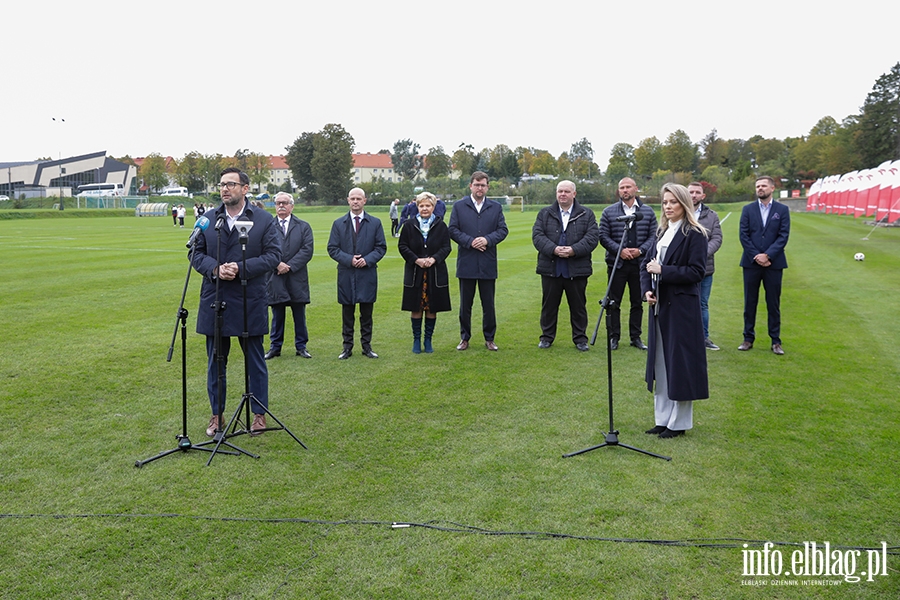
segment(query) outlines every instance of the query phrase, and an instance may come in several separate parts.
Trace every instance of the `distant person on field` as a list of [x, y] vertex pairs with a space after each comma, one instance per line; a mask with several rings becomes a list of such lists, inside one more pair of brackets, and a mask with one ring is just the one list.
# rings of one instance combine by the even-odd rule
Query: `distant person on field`
[[338, 358], [344, 360], [351, 356], [354, 343], [355, 315], [356, 305], [359, 305], [360, 339], [363, 355], [374, 359], [379, 357], [371, 348], [373, 325], [372, 317], [378, 289], [377, 264], [384, 256], [387, 248], [381, 220], [363, 211], [367, 200], [364, 190], [354, 187], [349, 193], [347, 202], [350, 208], [348, 213], [333, 222], [327, 248], [329, 256], [337, 262], [337, 302], [342, 305], [342, 327], [343, 349]]
[[183, 204], [179, 204], [177, 210], [177, 214], [179, 225], [182, 229], [184, 226], [184, 221], [186, 213], [186, 210]]
[[[433, 352], [432, 340], [437, 313], [451, 310], [449, 278], [446, 260], [451, 253], [450, 234], [442, 218], [433, 213], [437, 200], [433, 194], [423, 192], [417, 196], [418, 212], [401, 231], [398, 247], [401, 256], [405, 262], [402, 299], [402, 310], [410, 312], [413, 335], [412, 352], [418, 354], [423, 350], [427, 353]], [[424, 315], [424, 339], [421, 338]]]
[[450, 238], [458, 244], [456, 275], [459, 281], [460, 293], [460, 309], [459, 316], [461, 340], [456, 350], [463, 351], [468, 348], [471, 335], [471, 315], [477, 286], [480, 295], [483, 317], [482, 331], [487, 349], [496, 352], [498, 348], [494, 340], [496, 332], [495, 295], [495, 286], [498, 276], [497, 245], [507, 237], [508, 230], [500, 203], [486, 198], [489, 187], [488, 174], [477, 170], [470, 178], [470, 194], [453, 204], [449, 225]]
[[556, 189], [557, 201], [539, 212], [533, 227], [532, 236], [533, 243], [538, 252], [537, 273], [541, 276], [542, 290], [542, 301], [540, 321], [541, 333], [538, 348], [549, 349], [556, 337], [559, 307], [564, 292], [569, 308], [573, 342], [579, 351], [588, 352], [586, 293], [588, 279], [592, 274], [592, 252], [599, 244], [599, 231], [593, 211], [577, 202], [575, 183], [566, 180], [559, 183]]
[[768, 317], [768, 333], [771, 340], [771, 350], [777, 355], [784, 355], [780, 333], [780, 300], [783, 270], [788, 267], [784, 251], [790, 234], [790, 218], [787, 206], [772, 199], [775, 186], [774, 178], [761, 175], [756, 182], [757, 201], [743, 206], [740, 222], [740, 239], [743, 249], [740, 265], [743, 269], [744, 293], [744, 322], [743, 341], [737, 350], [746, 351], [752, 349], [755, 339], [755, 325], [760, 283], [764, 286]]
[[395, 199], [390, 203], [389, 213], [389, 217], [391, 221], [391, 233], [392, 237], [398, 237], [399, 223], [399, 211], [398, 207], [399, 203], [399, 199]]
[[173, 226], [176, 227], [178, 226], [177, 218], [178, 214], [178, 206], [174, 204], [172, 206], [172, 210]]
[[702, 317], [705, 347], [710, 350], [719, 350], [718, 346], [711, 341], [709, 333], [709, 313], [708, 302], [711, 292], [715, 267], [714, 256], [721, 246], [723, 238], [719, 218], [717, 213], [702, 203], [706, 196], [701, 183], [697, 182], [691, 182], [688, 187], [697, 221], [706, 229], [708, 236], [707, 263], [704, 278], [701, 282], [700, 293], [701, 313]]
[[269, 360], [280, 355], [285, 335], [286, 311], [289, 306], [292, 312], [294, 327], [294, 344], [297, 357], [312, 358], [307, 350], [308, 334], [306, 319], [306, 307], [310, 302], [309, 276], [307, 266], [313, 255], [314, 249], [314, 242], [312, 230], [309, 224], [293, 215], [294, 200], [291, 194], [284, 192], [278, 192], [274, 199], [276, 210], [276, 221], [282, 242], [282, 258], [276, 268], [268, 274], [267, 289], [267, 298], [272, 314], [269, 349], [264, 359]]
[[400, 214], [399, 227], [403, 227], [406, 222], [417, 214], [417, 209], [416, 200], [417, 199], [413, 198], [402, 209]]

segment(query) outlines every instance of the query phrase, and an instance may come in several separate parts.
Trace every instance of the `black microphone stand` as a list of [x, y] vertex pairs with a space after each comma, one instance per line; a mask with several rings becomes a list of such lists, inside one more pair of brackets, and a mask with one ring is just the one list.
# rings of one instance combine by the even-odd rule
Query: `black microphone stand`
[[[563, 455], [566, 458], [586, 453], [607, 446], [618, 446], [647, 455], [670, 461], [671, 457], [664, 456], [622, 443], [618, 439], [619, 431], [614, 428], [612, 351], [609, 344], [610, 324], [607, 319], [607, 335], [606, 346], [607, 360], [609, 429], [605, 436], [605, 441], [601, 444]], [[611, 285], [617, 269], [625, 239], [629, 231], [633, 226], [635, 219], [631, 219], [626, 221], [616, 255], [606, 291], [604, 297], [600, 302], [601, 308], [596, 327], [590, 342], [594, 346], [597, 337], [601, 321], [606, 310], [611, 306], [615, 307], [615, 301], [610, 298]]]
[[[186, 344], [186, 327], [188, 311], [184, 308], [184, 304], [193, 266], [192, 261], [195, 250], [195, 242], [189, 242], [190, 253], [188, 267], [171, 343], [168, 351], [167, 362], [171, 362], [174, 350], [175, 340], [180, 324], [181, 334], [181, 349], [182, 407], [182, 433], [176, 436], [177, 443], [176, 448], [161, 452], [157, 455], [142, 461], [138, 459], [135, 463], [135, 467], [140, 468], [145, 464], [179, 451], [184, 452], [195, 450], [213, 452], [212, 449], [203, 447], [213, 442], [208, 441], [193, 445], [187, 433], [187, 409]], [[238, 454], [230, 451], [222, 451], [228, 454]]]
[[[221, 443], [229, 444], [223, 439], [250, 433], [251, 420], [250, 413], [251, 404], [254, 403], [258, 406], [269, 416], [278, 423], [278, 427], [267, 427], [259, 432], [279, 430], [284, 430], [299, 444], [305, 449], [308, 449], [269, 409], [261, 404], [250, 389], [249, 368], [249, 335], [247, 297], [247, 287], [246, 250], [249, 233], [249, 228], [236, 226], [239, 230], [242, 253], [241, 277], [243, 310], [243, 330], [241, 336], [244, 359], [244, 368], [245, 390], [240, 403], [225, 429], [226, 434], [216, 447], [207, 464], [210, 464]], [[245, 409], [245, 422], [241, 423], [239, 419], [242, 409]], [[238, 425], [244, 425], [239, 430]]]

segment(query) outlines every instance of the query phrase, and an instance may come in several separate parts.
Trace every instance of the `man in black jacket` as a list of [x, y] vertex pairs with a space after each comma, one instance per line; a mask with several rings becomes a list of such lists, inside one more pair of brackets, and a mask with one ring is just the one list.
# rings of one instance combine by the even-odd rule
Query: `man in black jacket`
[[[620, 201], [609, 206], [602, 212], [599, 227], [601, 244], [606, 250], [606, 260], [608, 267], [608, 275], [612, 282], [610, 289], [610, 299], [612, 303], [607, 309], [607, 326], [610, 332], [608, 342], [613, 350], [617, 349], [621, 332], [620, 311], [626, 283], [628, 284], [630, 301], [629, 332], [632, 346], [643, 350], [647, 349], [640, 337], [643, 312], [640, 279], [640, 264], [656, 239], [658, 224], [653, 210], [638, 199], [638, 189], [633, 179], [625, 177], [619, 182], [618, 191]], [[613, 267], [622, 236], [626, 229], [626, 222], [628, 226], [621, 252], [618, 266], [613, 274]], [[631, 222], [618, 219], [640, 212], [640, 218]]]
[[570, 181], [561, 181], [557, 186], [556, 194], [557, 202], [541, 210], [533, 227], [532, 237], [534, 245], [538, 252], [537, 272], [542, 279], [541, 336], [538, 348], [547, 349], [552, 345], [556, 335], [559, 307], [564, 291], [569, 308], [573, 342], [578, 350], [583, 352], [589, 349], [586, 332], [588, 321], [586, 306], [586, 287], [592, 272], [591, 254], [599, 242], [599, 233], [594, 212], [576, 202], [576, 185]]

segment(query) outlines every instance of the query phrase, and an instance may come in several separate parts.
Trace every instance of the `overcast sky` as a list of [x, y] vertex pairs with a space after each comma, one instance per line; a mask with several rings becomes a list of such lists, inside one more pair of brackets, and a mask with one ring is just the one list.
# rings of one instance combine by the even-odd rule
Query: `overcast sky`
[[464, 142], [478, 149], [501, 144], [542, 148], [557, 156], [585, 136], [592, 143], [596, 162], [605, 169], [612, 145], [656, 136], [662, 142], [675, 129], [684, 129], [695, 143], [715, 127], [721, 138], [801, 136], [825, 115], [839, 120], [858, 111], [876, 79], [900, 60], [900, 3], [870, 0], [834, 4], [786, 0], [749, 3], [579, 0], [540, 2], [455, 1], [434, 3], [405, 1], [361, 2], [260, 1], [240, 4], [188, 1], [129, 2], [86, 0], [68, 3], [17, 2], [4, 9], [0, 162], [73, 155], [105, 150], [114, 156], [145, 156], [153, 151], [178, 158], [191, 151], [232, 155], [238, 148], [278, 155], [301, 133], [339, 122], [356, 140], [355, 152], [374, 152], [410, 137], [424, 150], [440, 144], [449, 154]]

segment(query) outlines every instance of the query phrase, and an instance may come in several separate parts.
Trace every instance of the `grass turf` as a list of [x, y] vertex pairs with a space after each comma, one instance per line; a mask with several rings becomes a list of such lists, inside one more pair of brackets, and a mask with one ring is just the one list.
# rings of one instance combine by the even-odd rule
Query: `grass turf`
[[[305, 451], [283, 432], [232, 440], [262, 458], [217, 456], [208, 468], [206, 452], [179, 452], [136, 469], [133, 462], [174, 447], [181, 429], [180, 336], [171, 363], [165, 362], [187, 267], [184, 230], [167, 226], [167, 218], [47, 219], [0, 221], [3, 284], [0, 290], [0, 323], [7, 334], [0, 360], [0, 490], [0, 598], [351, 598], [355, 597], [588, 598], [610, 595], [623, 598], [883, 598], [900, 596], [897, 553], [900, 505], [894, 474], [900, 430], [898, 414], [898, 230], [870, 229], [849, 217], [794, 214], [782, 302], [785, 357], [768, 353], [763, 334], [753, 352], [739, 353], [742, 304], [737, 211], [726, 218], [711, 301], [711, 337], [724, 349], [708, 354], [711, 398], [696, 405], [694, 431], [673, 441], [642, 435], [652, 423], [652, 398], [643, 385], [644, 353], [626, 346], [614, 353], [615, 422], [622, 442], [674, 457], [670, 463], [614, 447], [563, 460], [560, 455], [601, 442], [608, 425], [605, 354], [600, 344], [582, 355], [570, 344], [566, 308], [562, 306], [558, 339], [550, 350], [538, 350], [540, 290], [530, 232], [535, 213], [507, 213], [511, 235], [500, 247], [497, 354], [476, 343], [460, 354], [456, 311], [439, 315], [433, 355], [411, 355], [408, 314], [399, 311], [401, 266], [394, 239], [381, 266], [373, 345], [382, 358], [337, 360], [341, 345], [334, 264], [324, 251], [330, 224], [340, 211], [297, 214], [312, 224], [317, 244], [310, 270], [313, 303], [308, 309], [311, 361], [286, 355], [269, 362], [271, 409], [307, 446]], [[873, 548], [885, 540], [891, 548], [886, 576], [853, 584], [834, 577], [744, 577], [742, 545], [761, 550], [763, 541]], [[194, 272], [188, 294], [189, 435], [200, 443], [208, 416], [203, 338], [193, 333], [200, 280]], [[592, 327], [606, 282], [601, 252], [588, 290]], [[234, 409], [242, 391], [242, 357], [236, 346], [230, 364], [229, 406]], [[783, 545], [786, 571], [796, 546]], [[763, 305], [757, 330], [765, 332]], [[798, 585], [826, 578], [828, 585]]]

